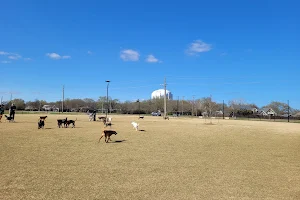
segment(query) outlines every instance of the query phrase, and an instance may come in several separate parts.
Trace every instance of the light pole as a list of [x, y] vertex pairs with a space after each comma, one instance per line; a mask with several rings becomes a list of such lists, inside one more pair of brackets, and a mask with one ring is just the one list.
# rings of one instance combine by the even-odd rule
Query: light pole
[[139, 118], [140, 116], [140, 100], [139, 99], [135, 102], [138, 102], [139, 104]]
[[182, 114], [183, 116], [183, 111], [184, 99], [184, 95], [182, 98]]
[[108, 98], [108, 88], [110, 81], [108, 80], [104, 81], [107, 82], [107, 100], [106, 98], [107, 102], [106, 117], [106, 121], [107, 120], [107, 116], [109, 107]]
[[289, 104], [289, 99], [288, 101], [288, 123], [290, 120], [290, 114], [289, 109], [290, 111]]

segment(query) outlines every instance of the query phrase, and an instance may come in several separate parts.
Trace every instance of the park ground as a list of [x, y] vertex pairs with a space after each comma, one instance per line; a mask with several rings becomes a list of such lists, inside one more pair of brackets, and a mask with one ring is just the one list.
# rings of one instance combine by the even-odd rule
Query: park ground
[[[3, 118], [0, 127], [0, 199], [149, 199], [281, 199], [300, 199], [300, 123], [274, 122], [238, 120], [175, 118], [164, 120], [160, 117], [146, 116], [144, 120], [138, 120], [138, 116], [126, 115], [112, 115], [112, 129], [119, 133], [111, 137], [111, 142], [105, 143], [103, 138], [98, 144], [99, 138], [104, 127], [102, 122], [88, 121], [87, 115], [59, 115], [49, 114], [46, 123], [45, 129], [37, 129], [38, 114], [18, 114], [15, 123], [7, 123]], [[75, 128], [57, 128], [56, 119], [66, 117], [70, 119], [77, 119]], [[140, 131], [135, 131], [130, 124], [132, 120], [140, 123]]]

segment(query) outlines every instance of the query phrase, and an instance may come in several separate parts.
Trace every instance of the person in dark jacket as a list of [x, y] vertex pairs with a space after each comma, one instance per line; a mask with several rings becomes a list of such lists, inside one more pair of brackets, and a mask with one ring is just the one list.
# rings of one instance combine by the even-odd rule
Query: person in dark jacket
[[9, 111], [10, 111], [9, 114], [10, 112], [10, 117], [12, 117], [13, 121], [15, 116], [16, 106], [13, 104], [12, 104]]
[[0, 123], [2, 118], [2, 117], [4, 113], [4, 105], [2, 103], [0, 106]]

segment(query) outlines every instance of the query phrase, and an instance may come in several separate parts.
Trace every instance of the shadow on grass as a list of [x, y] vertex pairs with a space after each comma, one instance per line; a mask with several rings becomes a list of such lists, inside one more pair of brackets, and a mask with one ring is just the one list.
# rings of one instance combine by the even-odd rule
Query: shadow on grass
[[108, 143], [121, 143], [127, 140], [116, 140]]
[[206, 125], [217, 125], [215, 124], [210, 122], [208, 123], [203, 123]]

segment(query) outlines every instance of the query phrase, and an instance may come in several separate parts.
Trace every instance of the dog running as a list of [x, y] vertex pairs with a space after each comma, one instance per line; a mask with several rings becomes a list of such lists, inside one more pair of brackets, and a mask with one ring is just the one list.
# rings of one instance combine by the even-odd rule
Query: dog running
[[133, 130], [134, 128], [137, 132], [139, 128], [139, 124], [135, 122], [131, 122], [131, 123], [133, 127]]
[[13, 118], [9, 116], [5, 115], [3, 116], [5, 116], [7, 121], [10, 122], [14, 122]]
[[43, 119], [39, 119], [38, 124], [38, 129], [43, 129], [45, 125], [45, 121]]
[[117, 135], [117, 132], [112, 130], [103, 130], [101, 137], [99, 139], [98, 143], [99, 143], [102, 137], [105, 137], [105, 141], [107, 144], [109, 140], [112, 141], [111, 138], [110, 140], [111, 135]]

